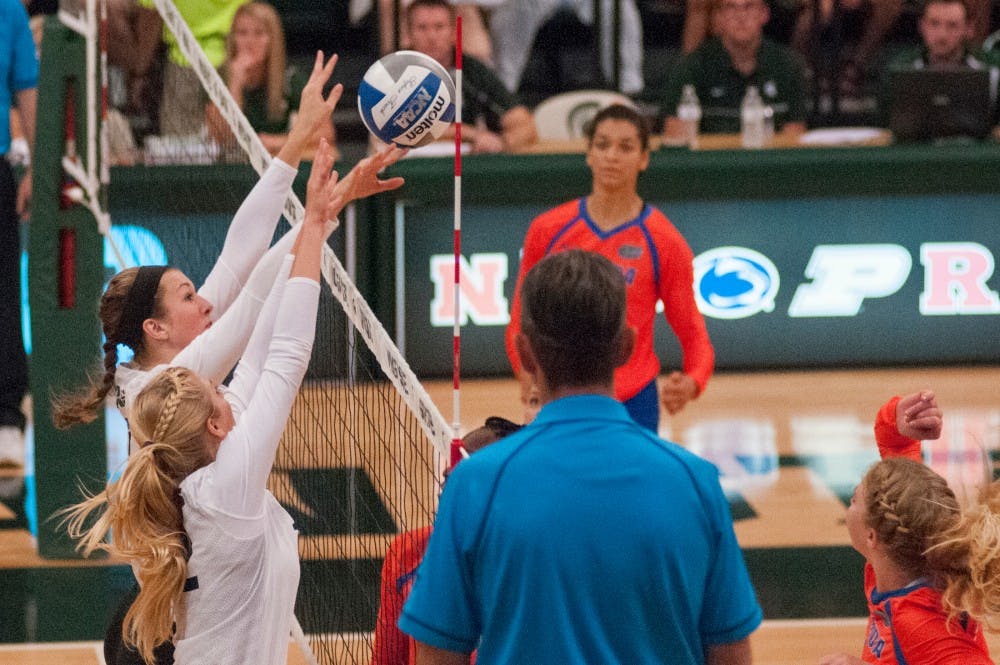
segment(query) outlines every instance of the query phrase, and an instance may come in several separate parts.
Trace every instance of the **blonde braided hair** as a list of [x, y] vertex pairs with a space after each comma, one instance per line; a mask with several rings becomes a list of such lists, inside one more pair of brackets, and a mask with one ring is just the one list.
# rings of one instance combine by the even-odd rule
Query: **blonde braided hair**
[[938, 572], [931, 567], [925, 557], [926, 550], [936, 542], [940, 535], [957, 523], [960, 515], [960, 506], [953, 492], [942, 477], [922, 463], [904, 458], [890, 458], [874, 464], [863, 479], [865, 499], [865, 525], [874, 530], [893, 562], [913, 578], [929, 577], [934, 585], [942, 588]]
[[[78, 547], [86, 556], [96, 550], [105, 550], [126, 558], [137, 567], [142, 584], [139, 594], [126, 616], [122, 628], [125, 641], [136, 648], [147, 662], [153, 662], [154, 647], [172, 638], [174, 622], [187, 574], [187, 541], [184, 529], [180, 484], [189, 475], [211, 461], [205, 440], [206, 423], [213, 411], [211, 398], [203, 381], [191, 371], [183, 368], [169, 368], [155, 377], [137, 396], [130, 412], [130, 425], [136, 438], [143, 443], [139, 453], [130, 458], [121, 477], [101, 493], [63, 511], [71, 536], [80, 540]], [[86, 526], [88, 516], [95, 511], [102, 512], [90, 527]], [[109, 531], [114, 533], [114, 543], [108, 543], [105, 539]]]

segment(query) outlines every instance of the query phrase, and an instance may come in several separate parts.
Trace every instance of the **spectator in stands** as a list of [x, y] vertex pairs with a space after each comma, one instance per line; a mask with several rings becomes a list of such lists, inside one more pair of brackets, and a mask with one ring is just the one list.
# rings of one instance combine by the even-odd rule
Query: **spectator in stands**
[[159, 109], [158, 105], [162, 89], [162, 22], [157, 11], [139, 6], [134, 0], [108, 0], [108, 50], [110, 103], [123, 111], [142, 125], [136, 129], [147, 133], [154, 128]]
[[[475, 2], [467, 3], [452, 2], [455, 7], [456, 14], [462, 17], [463, 29], [463, 53], [475, 57], [491, 67], [493, 62], [492, 43], [486, 25], [482, 7]], [[378, 0], [378, 14], [380, 51], [383, 55], [397, 50], [412, 48], [406, 23], [404, 19], [406, 10], [412, 0]], [[396, 15], [397, 7], [403, 10], [397, 19]]]
[[927, 0], [918, 25], [922, 43], [902, 52], [887, 65], [880, 108], [882, 114], [887, 115], [891, 105], [891, 92], [888, 85], [888, 73], [895, 70], [953, 69], [957, 68], [986, 69], [991, 70], [991, 97], [995, 108], [997, 100], [997, 87], [1000, 80], [1000, 58], [996, 55], [974, 47], [970, 42], [972, 27], [966, 3], [962, 0]]
[[626, 324], [626, 281], [618, 267], [593, 251], [569, 250], [546, 257], [531, 270], [521, 284], [522, 330], [516, 342], [522, 365], [538, 386], [543, 406], [534, 422], [458, 464], [446, 483], [428, 547], [399, 622], [400, 629], [416, 639], [418, 662], [426, 665], [459, 663], [475, 648], [478, 663], [751, 663], [749, 635], [759, 625], [762, 615], [736, 540], [730, 511], [713, 465], [637, 424], [613, 395], [613, 370], [631, 355], [636, 332]]
[[837, 85], [839, 94], [856, 98], [861, 92], [870, 64], [883, 44], [886, 34], [893, 27], [903, 8], [904, 0], [820, 0], [805, 5], [797, 20], [792, 38], [792, 46], [807, 58], [817, 72], [831, 72], [835, 79], [829, 82]]
[[803, 66], [792, 50], [763, 37], [763, 28], [771, 14], [763, 0], [714, 0], [712, 20], [717, 34], [681, 60], [670, 76], [663, 107], [666, 117], [664, 132], [668, 140], [681, 136], [682, 129], [676, 113], [683, 86], [689, 84], [694, 86], [702, 108], [701, 133], [734, 133], [740, 131], [740, 106], [748, 86], [757, 86], [764, 102], [774, 110], [775, 129], [789, 135], [801, 134], [805, 129], [805, 86]]
[[[203, 129], [207, 96], [194, 70], [183, 54], [174, 35], [167, 27], [163, 29], [163, 38], [168, 48], [160, 106], [159, 134], [169, 136], [190, 136], [199, 134]], [[212, 66], [218, 68], [224, 61], [226, 40], [236, 11], [249, 0], [174, 0], [177, 11], [190, 28], [195, 38]], [[144, 30], [156, 29], [157, 21], [150, 17], [142, 22]], [[152, 9], [153, 0], [136, 0], [140, 5]], [[148, 42], [145, 35], [142, 43]]]
[[25, 7], [17, 0], [0, 0], [0, 86], [0, 369], [0, 467], [14, 466], [21, 467], [25, 464], [24, 414], [21, 410], [21, 402], [27, 390], [28, 374], [21, 327], [20, 258], [20, 220], [26, 215], [32, 192], [32, 178], [30, 169], [16, 185], [13, 170], [6, 158], [11, 147], [11, 110], [19, 116], [21, 130], [30, 148], [34, 138], [39, 65]]
[[[848, 32], [859, 23], [857, 42], [842, 48], [839, 76], [840, 93], [851, 96], [858, 94], [870, 63], [877, 61], [878, 50], [882, 47], [886, 34], [892, 29], [904, 6], [904, 0], [822, 0], [818, 4], [808, 3], [799, 18], [793, 39], [793, 46], [807, 56], [819, 41], [828, 41], [835, 38], [834, 34]], [[990, 31], [991, 0], [966, 0], [968, 38], [976, 42], [982, 41]]]
[[[536, 87], [539, 83], [526, 81], [527, 69], [533, 52], [551, 53], [553, 46], [550, 40], [562, 41], [559, 34], [565, 22], [565, 14], [585, 26], [600, 25], [600, 34], [588, 36], [588, 41], [595, 40], [600, 44], [599, 75], [587, 87], [603, 87], [613, 79], [614, 65], [613, 0], [603, 0], [599, 3], [601, 15], [597, 21], [594, 16], [595, 1], [591, 0], [507, 0], [491, 12], [490, 31], [493, 42], [495, 66], [499, 76], [508, 89], [518, 91], [526, 100], [530, 95], [526, 86]], [[618, 90], [628, 95], [636, 94], [643, 89], [643, 42], [641, 17], [635, 0], [620, 0], [621, 24], [619, 55], [620, 59]], [[572, 68], [592, 67], [578, 58], [562, 66]], [[564, 21], [556, 30], [548, 31], [542, 28], [551, 21]], [[587, 51], [594, 48], [592, 44], [581, 44], [576, 50]], [[565, 50], [568, 45], [560, 44], [558, 48]], [[565, 91], [554, 88], [551, 93]], [[572, 72], [559, 72], [569, 76]]]
[[[375, 631], [371, 665], [413, 665], [415, 661], [415, 642], [401, 631], [396, 624], [414, 582], [417, 568], [425, 552], [433, 527], [428, 525], [401, 533], [392, 540], [386, 553], [381, 574], [380, 601]], [[470, 455], [520, 429], [524, 425], [519, 425], [504, 418], [492, 416], [487, 418], [484, 425], [468, 433], [462, 440], [462, 448]]]
[[[538, 141], [537, 131], [531, 112], [510, 93], [491, 70], [474, 57], [464, 56], [463, 61], [463, 138], [470, 142], [474, 153], [495, 153], [503, 151], [518, 151]], [[413, 49], [429, 55], [450, 71], [454, 71], [454, 8], [445, 0], [413, 0], [407, 10], [407, 25]]]
[[[222, 74], [230, 93], [269, 152], [276, 155], [285, 142], [307, 78], [292, 67], [286, 67], [285, 41], [280, 19], [275, 9], [267, 3], [254, 1], [241, 6], [235, 14], [231, 30], [226, 40], [226, 58], [221, 68]], [[233, 139], [228, 124], [214, 104], [207, 104], [205, 116], [210, 135], [222, 145]], [[311, 144], [314, 148], [322, 137], [333, 146], [334, 132], [332, 123], [327, 120], [312, 138]]]

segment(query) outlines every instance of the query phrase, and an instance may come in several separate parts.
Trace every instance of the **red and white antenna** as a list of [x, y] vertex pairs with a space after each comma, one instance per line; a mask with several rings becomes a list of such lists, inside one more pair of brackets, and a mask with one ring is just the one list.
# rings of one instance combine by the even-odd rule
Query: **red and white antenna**
[[453, 337], [453, 435], [451, 447], [451, 465], [455, 464], [466, 455], [461, 441], [460, 394], [461, 303], [460, 282], [461, 244], [461, 182], [462, 108], [463, 104], [462, 83], [462, 16], [456, 16], [455, 62], [455, 84], [456, 98], [455, 121], [454, 192], [454, 312]]

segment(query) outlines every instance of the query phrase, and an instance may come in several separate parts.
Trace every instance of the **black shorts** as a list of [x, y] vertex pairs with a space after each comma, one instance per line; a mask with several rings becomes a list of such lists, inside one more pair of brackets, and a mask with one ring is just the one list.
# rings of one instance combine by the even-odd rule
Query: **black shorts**
[[[104, 643], [104, 654], [107, 665], [147, 665], [137, 651], [125, 644], [122, 633], [122, 628], [125, 616], [139, 593], [139, 587], [137, 582], [123, 599], [115, 613], [106, 632]], [[170, 641], [157, 647], [154, 651], [155, 661], [152, 665], [174, 665], [174, 647]]]

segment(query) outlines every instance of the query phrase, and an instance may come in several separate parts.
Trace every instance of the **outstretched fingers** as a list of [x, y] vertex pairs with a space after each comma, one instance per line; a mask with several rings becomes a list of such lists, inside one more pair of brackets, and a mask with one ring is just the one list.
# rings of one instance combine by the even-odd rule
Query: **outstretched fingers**
[[334, 160], [332, 147], [325, 139], [321, 139], [320, 143], [313, 161], [309, 178], [307, 184], [305, 210], [305, 221], [316, 220], [325, 221], [326, 196], [325, 191], [331, 179], [336, 183], [336, 177], [331, 172]]

